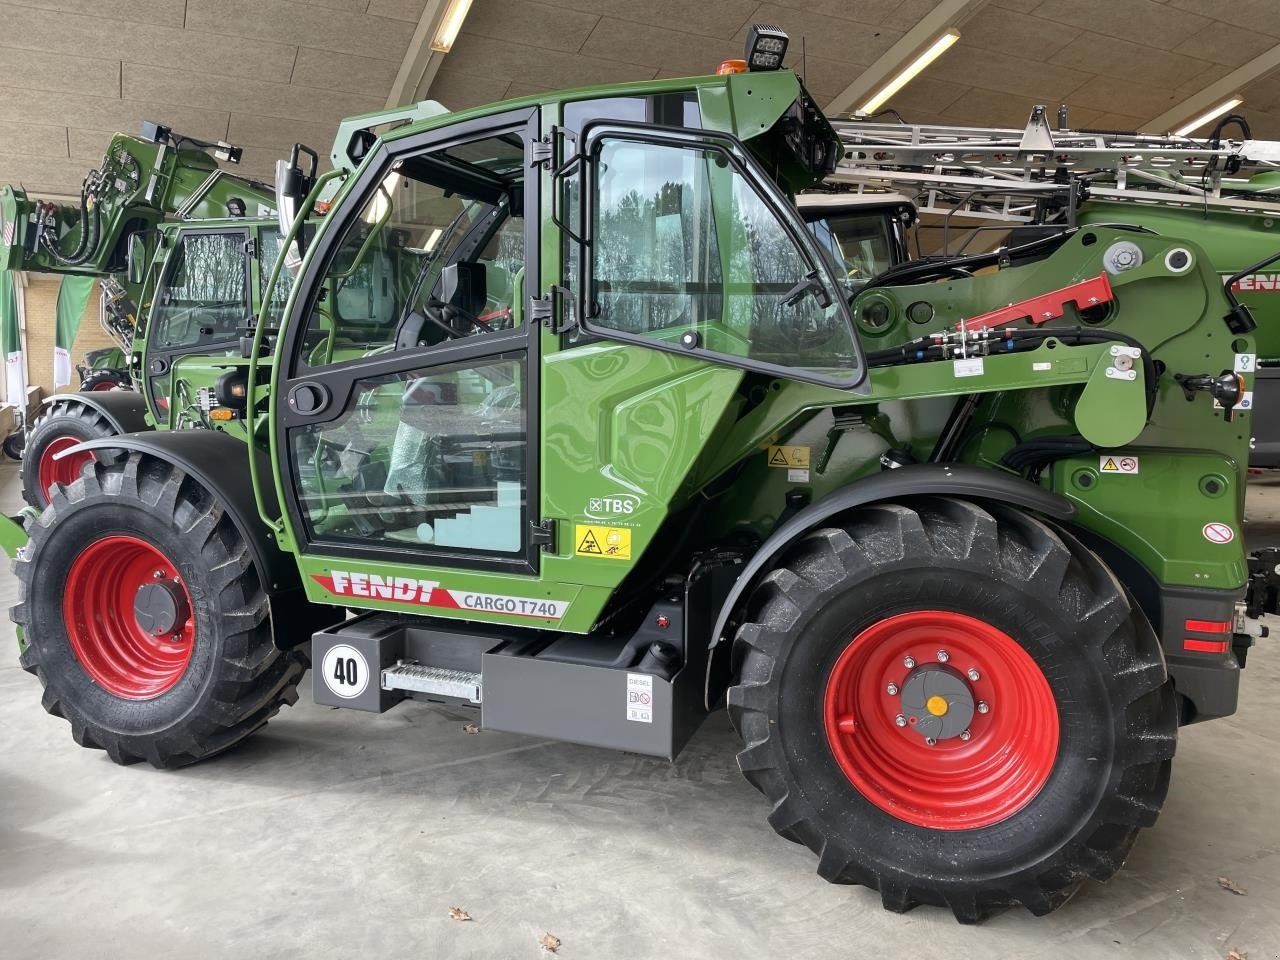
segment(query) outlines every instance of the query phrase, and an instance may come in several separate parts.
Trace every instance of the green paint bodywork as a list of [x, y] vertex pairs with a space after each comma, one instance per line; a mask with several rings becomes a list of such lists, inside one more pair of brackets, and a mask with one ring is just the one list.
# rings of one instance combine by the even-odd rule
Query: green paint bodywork
[[[300, 548], [305, 539], [289, 513], [262, 515], [284, 546], [295, 551], [309, 598], [348, 607], [413, 609], [405, 604], [330, 594], [316, 579], [336, 569], [380, 576], [412, 576], [454, 589], [569, 602], [558, 629], [580, 632], [591, 629], [627, 579], [643, 565], [660, 571], [677, 550], [712, 545], [743, 532], [766, 537], [785, 508], [788, 491], [801, 489], [816, 499], [879, 470], [878, 456], [890, 446], [910, 448], [921, 459], [928, 455], [957, 397], [978, 392], [980, 428], [964, 438], [956, 459], [996, 468], [1011, 439], [1082, 434], [1111, 454], [1139, 459], [1137, 475], [1100, 475], [1098, 455], [1063, 460], [1045, 470], [1039, 482], [1077, 504], [1079, 525], [1126, 550], [1163, 584], [1237, 589], [1245, 580], [1240, 528], [1249, 430], [1247, 413], [1227, 424], [1204, 393], [1186, 401], [1171, 374], [1231, 370], [1235, 352], [1254, 352], [1252, 337], [1232, 337], [1222, 322], [1228, 308], [1217, 273], [1194, 242], [1098, 226], [1087, 244], [1082, 230], [1043, 260], [962, 279], [864, 292], [852, 305], [856, 319], [867, 296], [890, 304], [890, 322], [858, 330], [868, 353], [898, 345], [982, 312], [1101, 274], [1101, 255], [1116, 238], [1136, 242], [1147, 257], [1143, 267], [1112, 278], [1116, 301], [1091, 326], [1125, 334], [1144, 344], [1162, 367], [1150, 419], [1141, 365], [1132, 380], [1107, 377], [1110, 345], [1047, 342], [1033, 352], [985, 357], [981, 376], [960, 376], [952, 361], [902, 364], [872, 369], [864, 391], [848, 391], [774, 378], [700, 359], [604, 340], [575, 345], [546, 329], [538, 339], [541, 393], [529, 440], [540, 446], [540, 500], [529, 512], [556, 525], [555, 549], [542, 555], [537, 575], [503, 574], [414, 563], [410, 552], [394, 564], [327, 555], [323, 547]], [[736, 134], [789, 193], [816, 179], [799, 165], [783, 163], [775, 128], [801, 90], [793, 75], [784, 72], [644, 83], [534, 97], [409, 124], [385, 135], [388, 142], [518, 107], [542, 107], [542, 129], [549, 135], [566, 101], [693, 90], [706, 128]], [[620, 494], [636, 497], [639, 506], [625, 520], [633, 542], [630, 561], [574, 555], [575, 525], [586, 522], [589, 499]], [[551, 172], [542, 170], [541, 276], [525, 286], [529, 296], [562, 282], [561, 235], [550, 221]], [[260, 424], [269, 426], [272, 458], [281, 464], [284, 439], [278, 425], [283, 359], [272, 358], [270, 387], [259, 388]], [[811, 473], [803, 480], [765, 462], [769, 444], [809, 446]], [[528, 617], [432, 609], [431, 613], [530, 627]], [[1165, 253], [1179, 245], [1193, 252], [1193, 268], [1177, 275], [1163, 266]], [[1230, 544], [1210, 544], [1200, 531], [1209, 522], [1227, 523], [1237, 534]], [[906, 321], [905, 307], [919, 299], [931, 302], [935, 317], [923, 326]], [[257, 484], [273, 482], [282, 503], [290, 478], [279, 468], [274, 477], [256, 476]], [[1072, 310], [1047, 328], [1076, 328], [1082, 321]], [[354, 177], [336, 191], [333, 209], [343, 211]], [[1211, 475], [1224, 482], [1211, 496], [1201, 481]], [[295, 290], [284, 315], [293, 317], [299, 293]]]
[[[1088, 200], [1078, 209], [1077, 222], [1083, 226], [1111, 223], [1134, 223], [1168, 236], [1194, 239], [1210, 258], [1214, 268], [1224, 279], [1280, 251], [1280, 217], [1274, 214], [1200, 207], [1193, 203], [1180, 207]], [[1254, 335], [1259, 358], [1264, 365], [1280, 363], [1280, 281], [1280, 262], [1265, 268], [1257, 278], [1245, 278], [1235, 291], [1239, 301], [1249, 306], [1258, 324]]]

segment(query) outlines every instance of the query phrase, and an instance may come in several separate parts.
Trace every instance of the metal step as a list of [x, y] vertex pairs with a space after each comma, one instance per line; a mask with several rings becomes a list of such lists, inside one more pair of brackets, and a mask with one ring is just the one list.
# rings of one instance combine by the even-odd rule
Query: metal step
[[462, 699], [477, 704], [482, 703], [482, 679], [479, 673], [430, 666], [408, 661], [400, 661], [395, 666], [384, 669], [381, 675], [381, 685], [384, 690], [399, 690]]

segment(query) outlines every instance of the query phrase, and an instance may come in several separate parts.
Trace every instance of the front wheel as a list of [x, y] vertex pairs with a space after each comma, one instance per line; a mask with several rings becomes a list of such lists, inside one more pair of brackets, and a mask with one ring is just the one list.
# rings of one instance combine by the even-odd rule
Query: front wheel
[[283, 706], [296, 701], [296, 687], [306, 668], [303, 653], [278, 649], [273, 643], [269, 603], [247, 544], [215, 495], [173, 465], [134, 453], [115, 465], [93, 464], [71, 486], [55, 486], [50, 509], [28, 526], [30, 541], [15, 563], [21, 602], [11, 612], [27, 643], [21, 665], [43, 681], [45, 710], [70, 722], [73, 737], [81, 746], [103, 749], [117, 764], [145, 760], [158, 767], [179, 767], [224, 751], [261, 727]]
[[769, 821], [782, 836], [807, 845], [819, 855], [819, 873], [831, 882], [858, 883], [879, 890], [885, 907], [900, 912], [921, 903], [948, 906], [965, 923], [1018, 903], [1041, 915], [1061, 906], [1088, 877], [1104, 881], [1120, 868], [1140, 828], [1154, 823], [1165, 796], [1176, 738], [1176, 710], [1156, 636], [1099, 559], [1076, 541], [1020, 511], [940, 498], [865, 508], [840, 527], [815, 531], [762, 583], [736, 639], [737, 684], [728, 691], [730, 715], [745, 744], [738, 761], [746, 776], [775, 804]]

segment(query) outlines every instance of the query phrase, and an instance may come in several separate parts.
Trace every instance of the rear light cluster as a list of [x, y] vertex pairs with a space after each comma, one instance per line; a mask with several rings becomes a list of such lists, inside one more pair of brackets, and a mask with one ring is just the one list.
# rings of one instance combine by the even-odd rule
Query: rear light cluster
[[1206, 653], [1225, 653], [1230, 649], [1231, 643], [1232, 623], [1228, 621], [1215, 621], [1189, 619], [1185, 620], [1185, 630], [1189, 633], [1216, 635], [1219, 639], [1184, 637], [1184, 650], [1191, 652]]

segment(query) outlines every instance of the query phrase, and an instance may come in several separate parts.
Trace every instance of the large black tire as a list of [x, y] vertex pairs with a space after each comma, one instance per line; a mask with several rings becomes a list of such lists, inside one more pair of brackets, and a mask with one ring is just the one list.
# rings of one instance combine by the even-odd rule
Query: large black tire
[[103, 369], [89, 373], [82, 381], [79, 388], [79, 392], [88, 392], [105, 391], [117, 389], [132, 389], [131, 377], [127, 371], [111, 369]]
[[[42, 465], [49, 471], [49, 460], [53, 451], [65, 437], [80, 442], [115, 436], [118, 431], [104, 415], [92, 407], [72, 399], [52, 402], [36, 420], [28, 437], [21, 470], [22, 492], [27, 503], [42, 511], [49, 503], [49, 492], [41, 481]], [[60, 482], [72, 482], [89, 456], [76, 458], [57, 471], [63, 475], [58, 478]], [[109, 461], [119, 457], [113, 452], [104, 452], [100, 455]]]
[[[20, 664], [44, 683], [43, 705], [49, 713], [69, 720], [74, 740], [85, 747], [102, 749], [118, 764], [145, 760], [160, 768], [180, 767], [225, 751], [261, 727], [284, 705], [292, 704], [307, 664], [301, 651], [282, 651], [273, 644], [269, 604], [249, 549], [218, 499], [177, 467], [134, 452], [116, 465], [93, 464], [75, 484], [54, 489], [52, 508], [29, 526], [30, 542], [14, 566], [20, 583], [20, 603], [10, 611], [27, 644]], [[73, 646], [73, 635], [83, 651], [104, 627], [69, 627], [65, 596], [67, 582], [90, 574], [82, 568], [92, 546], [127, 539], [154, 549], [186, 588], [190, 657], [166, 689], [153, 696], [122, 696], [94, 679]], [[81, 610], [82, 621], [138, 625], [132, 609], [114, 610], [106, 603]], [[99, 597], [136, 596], [107, 578], [88, 593]]]
[[[1154, 824], [1166, 794], [1176, 739], [1176, 709], [1158, 640], [1102, 561], [1068, 534], [1014, 509], [938, 498], [864, 508], [839, 527], [817, 530], [802, 541], [756, 590], [734, 645], [736, 685], [728, 691], [728, 712], [745, 745], [738, 760], [744, 774], [774, 805], [769, 821], [782, 836], [806, 845], [819, 856], [818, 873], [830, 882], [862, 884], [879, 891], [885, 908], [900, 912], [922, 903], [949, 907], [961, 922], [975, 922], [1018, 903], [1040, 916], [1064, 904], [1087, 878], [1106, 880], [1121, 867], [1139, 829]], [[1057, 746], [1045, 755], [1046, 780], [1024, 805], [996, 822], [971, 828], [936, 828], [896, 816], [867, 798], [839, 766], [823, 711], [828, 681], [851, 640], [886, 618], [927, 610], [946, 611], [982, 620], [1007, 636], [1019, 657], [1024, 650], [1046, 682], [1047, 714], [1057, 713]]]

